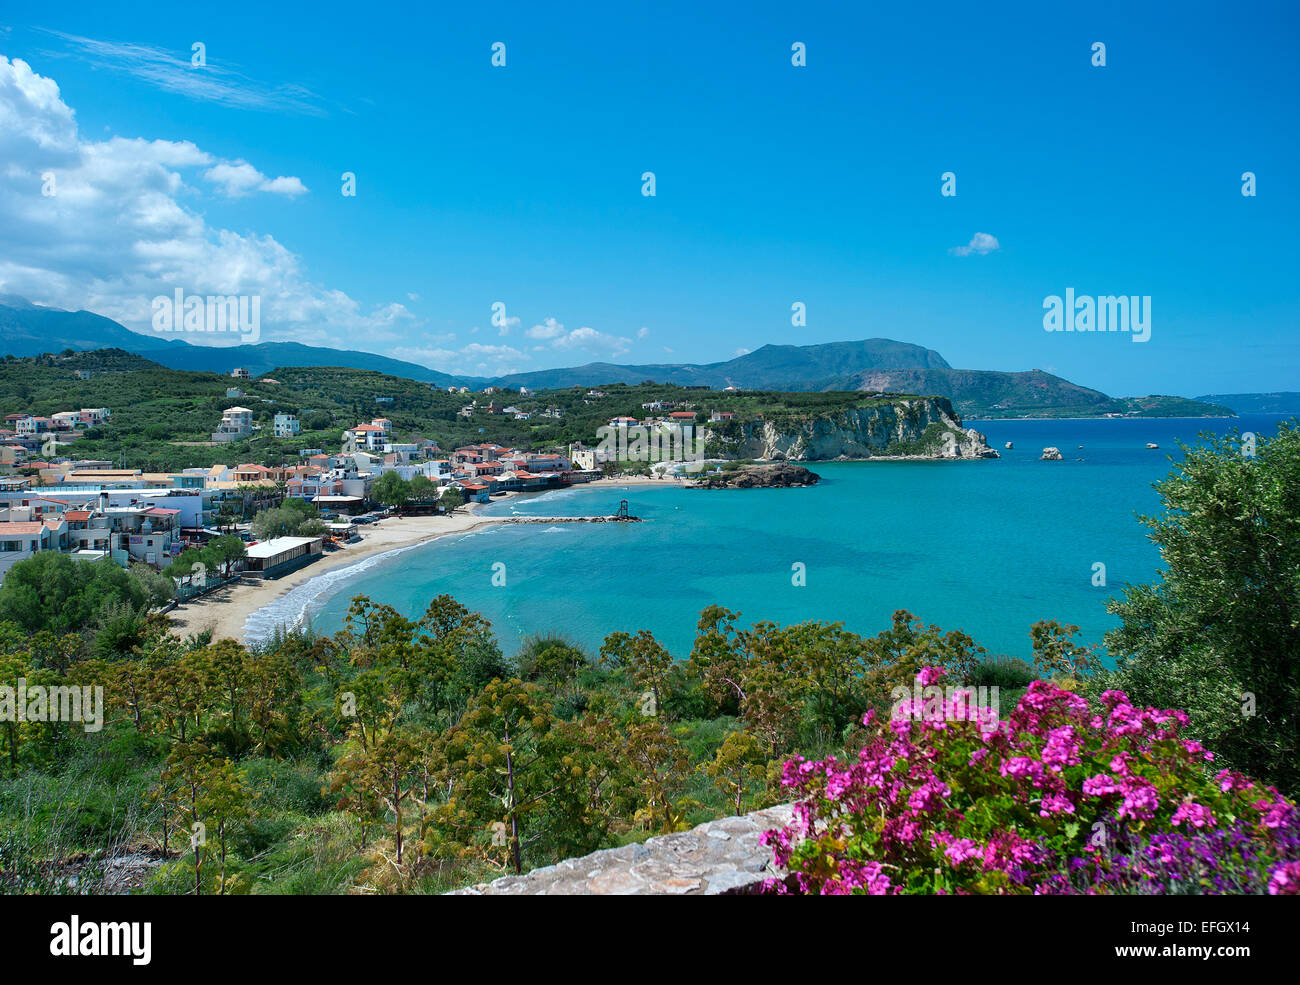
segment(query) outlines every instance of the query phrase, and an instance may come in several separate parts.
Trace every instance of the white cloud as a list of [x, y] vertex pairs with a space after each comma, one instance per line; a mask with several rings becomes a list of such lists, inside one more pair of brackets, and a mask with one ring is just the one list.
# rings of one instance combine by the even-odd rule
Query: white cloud
[[968, 245], [952, 248], [949, 252], [956, 256], [983, 255], [999, 250], [1000, 246], [995, 236], [981, 232], [976, 232]]
[[625, 355], [629, 350], [631, 343], [630, 339], [615, 336], [584, 326], [553, 339], [552, 348], [559, 350], [571, 350], [576, 349], [613, 358]]
[[246, 161], [238, 160], [218, 164], [202, 173], [205, 179], [218, 185], [223, 194], [232, 198], [244, 197], [259, 191], [291, 197], [306, 193], [307, 189], [299, 178], [281, 176], [271, 180]]
[[[206, 185], [193, 183], [198, 168], [226, 191], [248, 187], [280, 194], [295, 194], [297, 179], [266, 179], [250, 163], [222, 161], [188, 141], [148, 140], [117, 137], [94, 141], [79, 132], [73, 110], [62, 101], [57, 83], [34, 72], [24, 61], [0, 56], [0, 245], [0, 290], [61, 307], [97, 311], [143, 333], [151, 331], [152, 299], [180, 288], [188, 294], [261, 296], [263, 338], [290, 339], [311, 344], [370, 349], [398, 344], [418, 320], [400, 303], [392, 302], [367, 310], [342, 291], [311, 282], [299, 257], [266, 233], [242, 233], [209, 226], [194, 204], [204, 196]], [[43, 196], [44, 174], [54, 174], [55, 195]], [[234, 344], [233, 332], [227, 339], [204, 338]]]
[[[626, 355], [632, 343], [631, 339], [600, 332], [585, 326], [569, 331], [555, 317], [547, 317], [541, 322], [528, 329], [525, 333], [527, 337], [548, 342], [551, 348], [558, 351], [579, 350], [611, 358]], [[643, 339], [649, 329], [642, 329], [637, 335]]]
[[548, 317], [541, 323], [533, 326], [527, 330], [526, 334], [529, 338], [551, 340], [563, 335], [565, 330], [564, 325], [560, 323], [553, 317]]
[[736, 349], [733, 354], [736, 358], [742, 356], [749, 354], [751, 350], [747, 348], [742, 347]]
[[642, 340], [646, 338], [650, 335], [650, 331], [648, 327], [642, 326], [637, 333], [637, 339]]

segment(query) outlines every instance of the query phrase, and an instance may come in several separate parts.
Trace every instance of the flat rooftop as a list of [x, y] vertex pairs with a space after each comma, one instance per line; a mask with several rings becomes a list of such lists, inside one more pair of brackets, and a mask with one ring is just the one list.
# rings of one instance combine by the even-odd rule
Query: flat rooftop
[[251, 545], [246, 548], [247, 556], [251, 558], [264, 559], [274, 557], [291, 549], [318, 541], [319, 537], [286, 537], [276, 538]]

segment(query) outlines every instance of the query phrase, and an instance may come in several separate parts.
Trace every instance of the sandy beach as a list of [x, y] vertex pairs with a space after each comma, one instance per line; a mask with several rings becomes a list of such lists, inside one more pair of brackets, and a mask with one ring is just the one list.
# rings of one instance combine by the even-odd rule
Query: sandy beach
[[334, 569], [355, 563], [369, 556], [502, 522], [508, 518], [484, 516], [466, 511], [450, 516], [392, 517], [359, 528], [362, 540], [324, 554], [321, 559], [281, 578], [265, 581], [247, 578], [222, 588], [198, 600], [180, 605], [168, 614], [177, 633], [184, 636], [212, 629], [214, 639], [231, 638], [242, 641], [245, 623], [250, 615], [300, 584]]
[[[509, 516], [484, 516], [472, 505], [463, 508], [451, 516], [389, 517], [374, 524], [358, 526], [361, 540], [324, 554], [321, 559], [281, 578], [268, 581], [247, 578], [222, 588], [198, 600], [179, 605], [168, 614], [175, 632], [185, 637], [211, 628], [214, 639], [231, 638], [242, 641], [246, 622], [250, 615], [296, 587], [331, 570], [352, 564], [373, 555], [430, 541], [453, 534], [460, 534], [509, 520]], [[596, 481], [584, 488], [615, 490], [621, 487], [642, 486], [667, 487], [680, 484], [669, 479], [638, 477]], [[505, 497], [494, 498], [494, 503], [520, 494], [508, 492]]]

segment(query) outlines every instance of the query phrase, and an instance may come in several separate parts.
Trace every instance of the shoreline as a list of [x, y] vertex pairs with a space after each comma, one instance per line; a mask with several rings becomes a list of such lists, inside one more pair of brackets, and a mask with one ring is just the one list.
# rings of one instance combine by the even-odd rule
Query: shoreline
[[[382, 554], [409, 549], [455, 534], [468, 534], [484, 527], [518, 521], [512, 514], [484, 514], [480, 509], [488, 504], [471, 504], [451, 516], [392, 517], [359, 528], [361, 541], [322, 555], [319, 560], [272, 581], [244, 579], [221, 588], [197, 600], [181, 604], [167, 613], [173, 632], [185, 637], [211, 628], [214, 640], [230, 638], [243, 643], [247, 622], [253, 615], [293, 590], [317, 578]], [[568, 489], [609, 489], [623, 486], [680, 487], [685, 484], [671, 480], [631, 477], [624, 479], [601, 480]], [[503, 503], [524, 494], [508, 491], [503, 497], [493, 499], [492, 504]]]
[[195, 601], [183, 603], [167, 613], [173, 631], [184, 637], [211, 628], [214, 640], [230, 638], [243, 642], [246, 623], [251, 616], [292, 590], [318, 577], [384, 553], [412, 548], [452, 534], [462, 534], [505, 521], [507, 517], [483, 516], [475, 511], [450, 517], [426, 517], [388, 518], [367, 529], [361, 541], [323, 555], [319, 560], [273, 581], [242, 579]]

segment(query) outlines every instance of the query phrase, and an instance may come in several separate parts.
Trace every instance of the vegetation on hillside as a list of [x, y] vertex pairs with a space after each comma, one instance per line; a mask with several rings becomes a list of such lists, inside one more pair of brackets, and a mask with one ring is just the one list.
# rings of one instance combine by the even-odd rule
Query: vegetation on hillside
[[[603, 398], [590, 398], [586, 387], [539, 393], [525, 398], [514, 392], [454, 394], [427, 384], [365, 370], [325, 367], [276, 369], [266, 375], [277, 383], [236, 380], [210, 373], [194, 373], [151, 367], [135, 368], [126, 353], [81, 354], [86, 365], [113, 369], [80, 381], [62, 357], [9, 358], [0, 363], [0, 409], [48, 416], [60, 410], [108, 406], [114, 418], [59, 448], [60, 454], [82, 458], [103, 458], [148, 471], [165, 471], [221, 463], [296, 464], [303, 449], [320, 448], [333, 453], [341, 449], [343, 429], [380, 417], [391, 419], [396, 440], [434, 439], [445, 451], [464, 444], [488, 441], [532, 450], [565, 449], [570, 442], [597, 443], [597, 430], [615, 416], [654, 417], [640, 405], [658, 400], [689, 405], [703, 424], [712, 410], [731, 410], [741, 415], [793, 419], [882, 402], [877, 397], [854, 393], [781, 393], [761, 391], [703, 391], [653, 384], [606, 386]], [[222, 444], [209, 443], [224, 410], [237, 405], [251, 409], [256, 430], [251, 439]], [[271, 425], [277, 412], [297, 415], [303, 432], [293, 439], [275, 439]], [[532, 414], [528, 421], [488, 410], [493, 403]], [[560, 418], [541, 416], [549, 407], [560, 410]], [[242, 397], [226, 397], [228, 387], [242, 390]]]
[[1085, 418], [1112, 415], [1144, 417], [1231, 417], [1234, 411], [1226, 407], [1180, 397], [1154, 395], [1141, 397], [1115, 398], [1040, 370], [1013, 372], [936, 368], [869, 370], [835, 377], [821, 382], [821, 388], [833, 390], [883, 390], [912, 392], [948, 397], [964, 418], [988, 419], [1011, 418]]
[[1141, 703], [1187, 710], [1196, 733], [1239, 769], [1291, 792], [1300, 789], [1300, 425], [1283, 421], [1276, 436], [1244, 444], [1240, 435], [1204, 436], [1201, 445], [1183, 448], [1184, 458], [1157, 487], [1166, 512], [1140, 520], [1160, 549], [1163, 569], [1158, 582], [1130, 587], [1108, 607], [1122, 619], [1122, 627], [1107, 635], [1105, 645], [1122, 659], [1108, 686], [1124, 690]]

